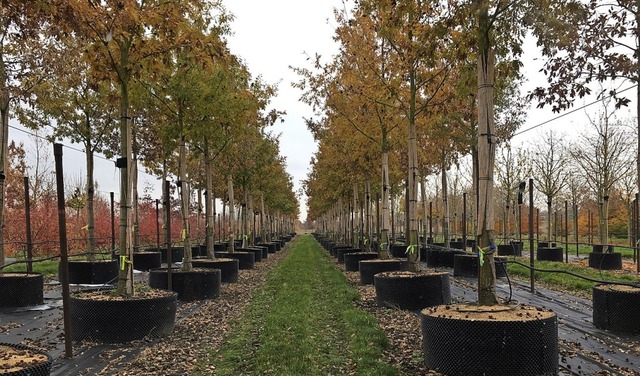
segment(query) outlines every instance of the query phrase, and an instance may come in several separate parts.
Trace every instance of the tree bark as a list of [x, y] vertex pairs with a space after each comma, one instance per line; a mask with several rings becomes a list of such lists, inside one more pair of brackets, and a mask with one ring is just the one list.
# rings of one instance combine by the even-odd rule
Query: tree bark
[[382, 157], [382, 214], [381, 212], [382, 223], [380, 245], [378, 255], [379, 259], [389, 259], [389, 242], [390, 210], [389, 206], [390, 200], [388, 168], [388, 153], [383, 150]]
[[229, 207], [229, 217], [230, 215], [229, 221], [230, 225], [229, 236], [229, 251], [234, 253], [235, 249], [234, 243], [235, 241], [235, 229], [234, 208], [235, 204], [234, 202], [233, 181], [232, 176], [230, 173], [228, 176], [228, 185]]
[[186, 173], [186, 143], [185, 136], [182, 134], [181, 139], [179, 157], [180, 163], [179, 170], [179, 177], [181, 185], [181, 196], [182, 230], [182, 236], [184, 251], [183, 249], [182, 271], [188, 271], [192, 270], [192, 258], [189, 221], [189, 202], [190, 198], [189, 185], [185, 178], [187, 178]]
[[477, 242], [484, 250], [484, 254], [480, 254], [482, 265], [479, 269], [478, 286], [478, 304], [483, 305], [494, 305], [499, 303], [496, 292], [496, 279], [494, 261], [495, 244], [494, 237], [493, 180], [495, 157], [494, 122], [494, 111], [495, 55], [491, 46], [490, 33], [489, 6], [488, 0], [479, 0], [478, 25], [478, 100], [478, 144], [479, 178], [478, 184], [479, 190], [479, 210], [477, 236]]
[[94, 157], [92, 145], [90, 139], [86, 139], [85, 152], [87, 168], [87, 184], [86, 188], [87, 198], [87, 205], [86, 209], [87, 215], [87, 235], [88, 239], [87, 246], [87, 260], [91, 262], [95, 261], [96, 246], [95, 231], [94, 199], [95, 192], [94, 181]]

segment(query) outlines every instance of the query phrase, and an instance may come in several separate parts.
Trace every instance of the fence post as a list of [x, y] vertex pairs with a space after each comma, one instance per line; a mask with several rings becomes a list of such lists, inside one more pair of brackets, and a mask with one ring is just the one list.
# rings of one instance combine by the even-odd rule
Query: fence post
[[33, 264], [32, 260], [33, 256], [33, 247], [31, 227], [30, 205], [29, 186], [29, 179], [26, 175], [24, 178], [25, 200], [25, 210], [26, 232], [26, 242], [27, 262], [26, 266], [27, 268], [27, 272], [30, 273], [33, 271]]
[[54, 143], [54, 150], [55, 167], [56, 175], [57, 198], [59, 233], [60, 248], [61, 270], [62, 296], [63, 304], [63, 321], [65, 340], [65, 356], [70, 359], [73, 355], [72, 351], [71, 330], [71, 324], [69, 312], [69, 287], [68, 264], [67, 244], [66, 223], [65, 201], [64, 190], [64, 181], [62, 159], [62, 144]]

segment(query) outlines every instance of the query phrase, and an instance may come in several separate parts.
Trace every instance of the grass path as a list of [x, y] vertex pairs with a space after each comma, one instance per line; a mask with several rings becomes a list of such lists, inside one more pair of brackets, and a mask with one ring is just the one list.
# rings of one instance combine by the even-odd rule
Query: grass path
[[217, 375], [393, 375], [398, 374], [396, 369], [381, 361], [381, 354], [389, 344], [374, 318], [367, 312], [355, 308], [353, 301], [360, 298], [341, 272], [332, 265], [328, 256], [310, 235], [302, 235], [297, 237], [287, 258], [269, 273], [266, 285], [257, 292], [242, 317], [238, 317], [233, 330], [218, 352], [210, 353], [210, 358], [202, 361], [203, 370], [209, 364], [214, 364]]

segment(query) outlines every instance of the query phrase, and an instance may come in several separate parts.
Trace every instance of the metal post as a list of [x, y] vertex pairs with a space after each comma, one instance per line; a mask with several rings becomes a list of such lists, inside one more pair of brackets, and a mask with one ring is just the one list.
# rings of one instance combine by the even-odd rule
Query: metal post
[[111, 225], [111, 243], [112, 257], [116, 258], [115, 257], [115, 248], [116, 250], [115, 243], [115, 211], [114, 196], [114, 192], [110, 192], [110, 203]]
[[165, 196], [163, 197], [166, 215], [165, 222], [166, 243], [167, 261], [167, 286], [168, 290], [172, 290], [172, 253], [171, 230], [171, 219], [170, 198], [169, 194], [170, 188], [170, 183], [167, 179], [164, 183], [165, 185]]
[[69, 311], [69, 301], [70, 295], [69, 284], [67, 243], [66, 222], [65, 202], [64, 187], [64, 181], [62, 159], [62, 144], [54, 143], [54, 150], [55, 167], [56, 175], [57, 198], [59, 233], [61, 268], [62, 297], [63, 303], [63, 321], [65, 341], [65, 357], [70, 358], [73, 356], [71, 333], [71, 323]]
[[531, 293], [535, 293], [535, 276], [533, 268], [534, 268], [534, 232], [533, 219], [534, 213], [533, 202], [533, 180], [531, 177], [529, 180], [529, 238], [530, 260], [530, 285]]
[[29, 187], [29, 179], [26, 175], [24, 178], [25, 200], [25, 207], [26, 241], [27, 262], [26, 266], [27, 272], [32, 273], [33, 269], [33, 265], [32, 261], [33, 255], [33, 247], [31, 227], [31, 217]]
[[160, 230], [159, 211], [159, 199], [157, 199], [155, 200], [156, 212], [156, 242], [158, 251], [160, 251]]
[[466, 249], [467, 243], [467, 224], [466, 220], [467, 214], [467, 194], [465, 191], [463, 194], [463, 204], [462, 225], [462, 235], [463, 249], [467, 250]]
[[569, 255], [568, 242], [568, 202], [569, 201], [565, 200], [565, 216], [564, 220], [565, 240], [565, 260], [568, 264], [568, 253]]

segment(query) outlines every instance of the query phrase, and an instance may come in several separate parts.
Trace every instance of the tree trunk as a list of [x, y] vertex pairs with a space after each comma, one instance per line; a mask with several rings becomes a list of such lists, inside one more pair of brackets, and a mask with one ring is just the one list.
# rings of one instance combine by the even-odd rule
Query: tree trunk
[[371, 251], [372, 235], [373, 220], [371, 206], [371, 196], [370, 179], [367, 177], [365, 181], [365, 200], [366, 210], [365, 214], [366, 220], [365, 228], [366, 236], [365, 247], [364, 251], [369, 252]]
[[548, 197], [547, 206], [547, 240], [550, 242], [555, 239], [552, 239], [552, 201], [551, 197]]
[[[0, 140], [0, 230], [4, 227], [5, 196], [6, 190], [6, 184], [5, 179], [7, 171], [8, 147], [9, 116], [10, 100], [8, 88], [8, 78], [4, 58], [4, 54], [0, 51]], [[4, 231], [0, 231], [0, 267], [6, 263], [4, 245]], [[0, 269], [1, 274], [3, 269]]]
[[214, 246], [215, 214], [213, 213], [214, 205], [212, 170], [212, 164], [209, 153], [208, 141], [205, 137], [204, 161], [205, 165], [205, 233], [207, 257], [211, 259], [215, 258]]
[[[131, 197], [132, 187], [130, 177], [130, 172], [132, 168], [132, 132], [129, 114], [128, 80], [121, 79], [120, 115], [120, 147], [126, 166], [120, 168], [120, 213], [119, 236], [119, 248], [120, 254], [124, 261], [120, 269], [118, 279], [118, 293], [122, 295], [133, 295], [133, 269], [130, 261], [133, 256], [133, 250], [131, 246], [131, 225], [132, 221], [130, 217]], [[121, 61], [125, 61], [129, 58], [125, 55], [121, 57]], [[127, 66], [126, 62], [123, 66]]]
[[358, 214], [357, 216], [358, 210], [358, 187], [357, 183], [353, 183], [353, 199], [352, 222], [352, 244], [354, 248], [358, 248], [359, 236], [357, 236], [357, 228], [356, 224], [358, 221]]
[[444, 151], [442, 154], [442, 163], [441, 167], [442, 169], [441, 176], [443, 207], [443, 226], [444, 246], [448, 248], [450, 245], [450, 215], [448, 195], [447, 169], [446, 165]]
[[234, 243], [235, 241], [235, 227], [234, 208], [235, 204], [234, 202], [233, 181], [232, 176], [230, 173], [228, 176], [228, 185], [229, 207], [229, 217], [230, 215], [229, 221], [230, 225], [229, 236], [229, 251], [234, 253], [235, 249]]
[[484, 251], [481, 261], [482, 265], [479, 269], [478, 286], [478, 304], [483, 305], [494, 305], [499, 303], [496, 292], [496, 279], [494, 261], [495, 244], [494, 237], [493, 179], [495, 156], [494, 121], [494, 87], [495, 55], [491, 46], [490, 35], [489, 4], [488, 0], [479, 0], [478, 29], [478, 111], [478, 129], [479, 195], [479, 210], [477, 236], [477, 242]]
[[416, 107], [416, 77], [415, 70], [411, 70], [409, 77], [410, 89], [410, 100], [408, 142], [408, 189], [408, 228], [409, 230], [407, 254], [408, 264], [408, 269], [415, 272], [420, 270], [420, 253], [418, 241], [418, 222], [417, 209], [418, 173], [417, 136], [415, 121]]
[[[179, 172], [181, 199], [182, 225], [183, 255], [182, 271], [188, 271], [192, 270], [192, 257], [190, 236], [189, 215], [189, 202], [190, 198], [189, 185], [186, 179], [186, 141], [184, 135], [181, 138], [179, 157], [180, 162]], [[182, 129], [182, 124], [180, 124], [180, 125]]]
[[426, 185], [426, 178], [423, 173], [421, 177], [420, 186], [421, 191], [422, 207], [422, 217], [423, 221], [422, 225], [423, 229], [422, 228], [423, 237], [425, 244], [428, 236], [427, 229], [427, 208]]
[[88, 238], [87, 247], [87, 260], [91, 262], [95, 261], [96, 246], [95, 231], [94, 197], [95, 193], [94, 180], [94, 158], [93, 149], [91, 144], [91, 140], [87, 140], [85, 147], [85, 152], [87, 168], [87, 184], [86, 188], [87, 196], [87, 204], [86, 208], [87, 218], [87, 234]]
[[378, 257], [381, 259], [389, 259], [389, 240], [390, 214], [390, 210], [389, 206], [390, 200], [388, 168], [388, 153], [383, 150], [382, 157], [382, 211], [381, 216], [382, 220], [381, 237]]
[[140, 246], [139, 214], [138, 189], [137, 190], [138, 181], [137, 157], [134, 157], [133, 160], [131, 176], [132, 186], [132, 199], [133, 207], [132, 205], [133, 215], [133, 250], [134, 252], [138, 250]]

